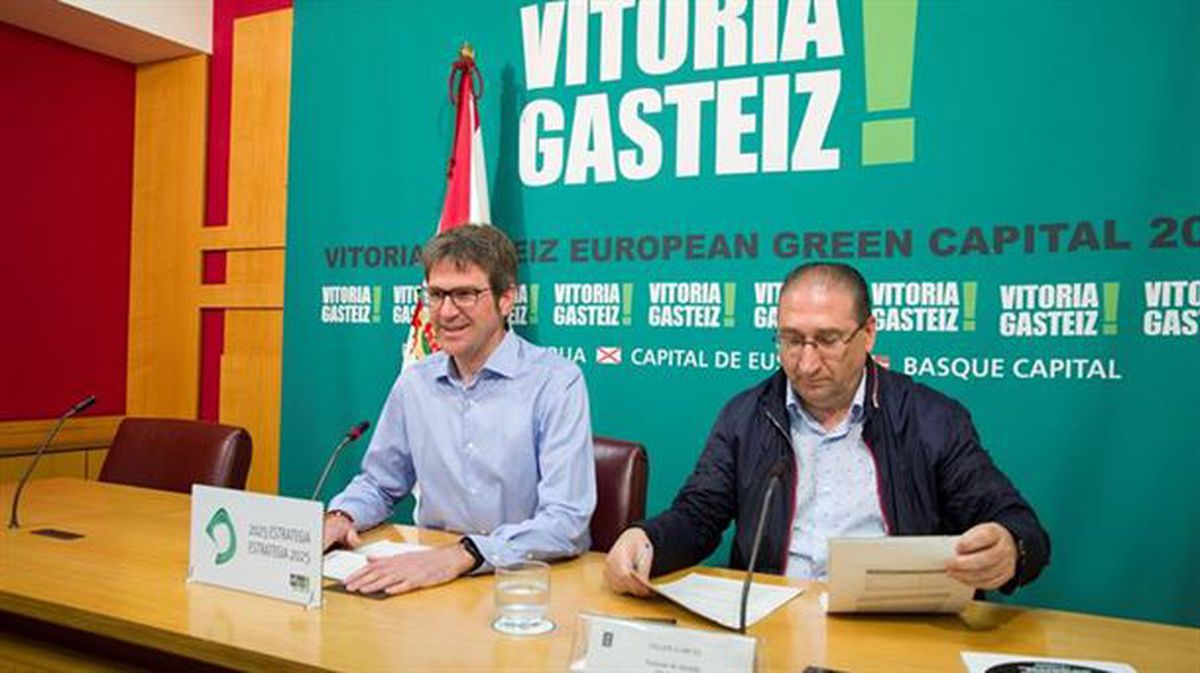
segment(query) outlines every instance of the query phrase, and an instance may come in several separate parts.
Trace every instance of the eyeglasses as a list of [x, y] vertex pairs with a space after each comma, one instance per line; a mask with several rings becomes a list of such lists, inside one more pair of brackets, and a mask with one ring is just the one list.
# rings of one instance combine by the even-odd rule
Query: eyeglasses
[[844, 336], [838, 331], [823, 331], [811, 338], [791, 332], [780, 332], [775, 335], [774, 339], [781, 353], [786, 354], [791, 353], [802, 352], [804, 346], [811, 345], [814, 349], [817, 355], [823, 358], [833, 358], [839, 356], [845, 351], [846, 347], [866, 325], [866, 321], [862, 321], [850, 334]]
[[487, 286], [479, 288], [465, 287], [446, 289], [431, 287], [423, 287], [422, 292], [424, 302], [432, 308], [438, 308], [448, 297], [453, 305], [460, 309], [470, 309], [476, 305], [481, 295], [492, 290]]

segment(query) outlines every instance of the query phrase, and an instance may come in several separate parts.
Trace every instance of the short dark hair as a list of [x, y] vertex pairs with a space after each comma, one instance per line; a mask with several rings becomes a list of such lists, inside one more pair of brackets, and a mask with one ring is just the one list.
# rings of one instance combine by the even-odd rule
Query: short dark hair
[[781, 295], [794, 285], [802, 281], [810, 279], [839, 286], [851, 292], [856, 320], [863, 324], [871, 315], [871, 303], [867, 283], [858, 270], [848, 264], [824, 262], [809, 262], [796, 267], [787, 274], [781, 288]]
[[463, 225], [438, 234], [427, 243], [421, 254], [426, 280], [433, 266], [445, 260], [453, 261], [458, 269], [463, 269], [470, 263], [479, 267], [487, 274], [490, 288], [497, 296], [516, 284], [517, 253], [514, 245], [503, 232], [491, 225]]

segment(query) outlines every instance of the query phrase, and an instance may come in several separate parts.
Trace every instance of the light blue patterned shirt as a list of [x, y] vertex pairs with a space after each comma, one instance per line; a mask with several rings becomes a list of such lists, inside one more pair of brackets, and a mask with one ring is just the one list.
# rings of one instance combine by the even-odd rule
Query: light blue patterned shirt
[[791, 385], [787, 386], [786, 397], [791, 439], [797, 464], [796, 505], [786, 573], [790, 577], [809, 579], [824, 579], [827, 572], [828, 539], [838, 537], [878, 537], [886, 534], [877, 487], [875, 462], [862, 437], [866, 377], [864, 372], [848, 414], [836, 428], [827, 431], [803, 408]]
[[547, 559], [576, 555], [590, 548], [589, 524], [596, 502], [595, 470], [586, 385], [579, 367], [509, 331], [470, 384], [464, 386], [449, 356], [440, 352], [404, 369], [388, 396], [362, 464], [362, 471], [329, 505], [351, 514], [358, 529], [371, 528], [390, 516], [395, 503], [419, 485], [415, 517], [419, 526], [468, 533], [491, 568], [530, 558]]

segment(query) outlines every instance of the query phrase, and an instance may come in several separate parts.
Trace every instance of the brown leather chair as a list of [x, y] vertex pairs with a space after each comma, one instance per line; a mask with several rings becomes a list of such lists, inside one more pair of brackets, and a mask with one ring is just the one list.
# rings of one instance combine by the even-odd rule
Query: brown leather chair
[[157, 418], [126, 418], [121, 422], [99, 476], [99, 481], [188, 493], [194, 483], [240, 489], [245, 487], [252, 454], [252, 439], [244, 428], [189, 420]]
[[643, 519], [645, 514], [648, 473], [648, 458], [644, 446], [639, 443], [595, 435], [593, 439], [596, 465], [597, 505], [590, 524], [592, 551], [606, 552], [630, 523]]

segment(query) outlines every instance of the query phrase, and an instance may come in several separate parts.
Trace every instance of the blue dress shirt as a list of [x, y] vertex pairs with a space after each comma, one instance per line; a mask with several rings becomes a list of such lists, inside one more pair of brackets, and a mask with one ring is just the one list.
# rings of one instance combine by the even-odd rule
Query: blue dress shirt
[[827, 574], [828, 540], [835, 537], [878, 537], [886, 534], [879, 495], [874, 458], [862, 438], [866, 377], [864, 373], [852, 402], [851, 409], [839, 425], [828, 431], [804, 409], [791, 386], [787, 386], [786, 399], [792, 443], [797, 462], [796, 503], [786, 574], [792, 577], [823, 580]]
[[551, 351], [534, 345], [509, 331], [468, 386], [463, 384], [451, 359], [442, 351], [404, 369], [391, 389], [362, 464], [362, 470], [329, 506], [349, 513], [360, 530], [379, 524], [391, 514], [395, 503], [419, 485], [415, 517], [419, 526], [468, 533], [486, 560], [485, 568], [506, 565], [525, 559], [548, 559], [576, 555], [590, 548], [589, 524], [596, 502], [595, 469], [586, 384], [579, 368]]

